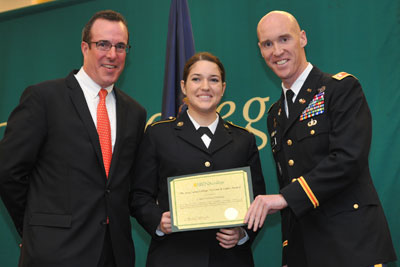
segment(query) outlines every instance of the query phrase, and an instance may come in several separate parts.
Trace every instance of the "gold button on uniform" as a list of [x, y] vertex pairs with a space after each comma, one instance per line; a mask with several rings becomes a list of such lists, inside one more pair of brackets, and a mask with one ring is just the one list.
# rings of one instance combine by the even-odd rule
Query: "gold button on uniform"
[[358, 209], [359, 207], [359, 205], [358, 204], [354, 204], [353, 207], [354, 209]]
[[315, 130], [311, 130], [310, 133], [312, 135], [316, 134], [315, 133]]
[[287, 140], [287, 145], [290, 146], [293, 144], [292, 140], [290, 139]]
[[290, 166], [293, 166], [294, 164], [294, 160], [290, 159], [288, 162], [289, 167]]
[[205, 167], [210, 167], [211, 165], [212, 164], [208, 161], [207, 161], [204, 163]]

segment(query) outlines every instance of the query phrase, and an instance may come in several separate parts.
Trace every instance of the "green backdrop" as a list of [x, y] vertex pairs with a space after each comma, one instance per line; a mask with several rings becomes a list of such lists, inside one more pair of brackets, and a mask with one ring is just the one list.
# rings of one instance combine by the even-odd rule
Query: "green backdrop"
[[[361, 81], [373, 115], [373, 138], [370, 161], [373, 178], [387, 216], [397, 254], [400, 255], [400, 178], [400, 140], [397, 135], [400, 131], [400, 118], [397, 107], [400, 102], [400, 55], [398, 51], [400, 42], [400, 0], [373, 1], [369, 0], [332, 0], [328, 1], [314, 0], [303, 1], [293, 0], [188, 0], [191, 15], [196, 51], [209, 51], [220, 57], [227, 71], [227, 89], [222, 102], [227, 102], [221, 110], [222, 115], [233, 112], [227, 119], [252, 129], [257, 135], [268, 193], [277, 193], [278, 189], [274, 167], [268, 142], [266, 138], [266, 109], [280, 96], [280, 82], [267, 68], [261, 57], [257, 46], [256, 27], [259, 19], [268, 11], [277, 9], [289, 11], [295, 15], [308, 37], [307, 54], [310, 62], [327, 72], [335, 73], [345, 71], [353, 74]], [[19, 97], [26, 86], [45, 80], [64, 77], [73, 69], [81, 67], [80, 36], [82, 27], [94, 12], [104, 9], [113, 9], [125, 15], [128, 21], [131, 34], [132, 53], [128, 55], [126, 68], [118, 83], [121, 88], [145, 106], [150, 116], [161, 111], [161, 104], [168, 19], [170, 0], [61, 0], [57, 2], [0, 14], [0, 123], [6, 122], [11, 111], [17, 105]], [[281, 256], [280, 217], [276, 214], [268, 217], [266, 225], [259, 235], [253, 247], [257, 266], [279, 266]], [[17, 266], [19, 251], [18, 245], [19, 238], [2, 203], [0, 203], [0, 266]], [[132, 219], [138, 266], [144, 266], [149, 240], [148, 234]], [[0, 139], [4, 132], [4, 127], [0, 127]], [[393, 262], [391, 267], [400, 265]]]

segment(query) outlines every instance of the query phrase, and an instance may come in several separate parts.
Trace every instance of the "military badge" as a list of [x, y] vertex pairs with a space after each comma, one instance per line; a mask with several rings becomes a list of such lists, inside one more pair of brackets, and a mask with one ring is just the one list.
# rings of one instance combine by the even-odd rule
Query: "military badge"
[[323, 86], [317, 90], [319, 91], [317, 92], [321, 93], [325, 91], [326, 87], [324, 86]]
[[314, 97], [312, 100], [302, 113], [300, 117], [300, 121], [319, 115], [323, 113], [324, 113], [324, 93], [325, 95], [324, 89], [323, 91], [314, 96]]
[[307, 123], [308, 127], [316, 126], [315, 125], [317, 124], [317, 120], [312, 119]]

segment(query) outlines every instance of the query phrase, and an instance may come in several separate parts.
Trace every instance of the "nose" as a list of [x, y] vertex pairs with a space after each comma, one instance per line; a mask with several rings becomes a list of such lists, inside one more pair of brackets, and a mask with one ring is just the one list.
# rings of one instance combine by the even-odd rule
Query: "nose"
[[209, 83], [207, 79], [203, 79], [201, 85], [201, 89], [204, 90], [209, 90]]
[[117, 54], [115, 45], [114, 47], [113, 45], [110, 49], [110, 50], [107, 51], [107, 57], [111, 59], [112, 59], [116, 58]]
[[274, 56], [278, 56], [282, 55], [283, 51], [283, 50], [280, 44], [274, 44], [274, 47], [273, 52]]

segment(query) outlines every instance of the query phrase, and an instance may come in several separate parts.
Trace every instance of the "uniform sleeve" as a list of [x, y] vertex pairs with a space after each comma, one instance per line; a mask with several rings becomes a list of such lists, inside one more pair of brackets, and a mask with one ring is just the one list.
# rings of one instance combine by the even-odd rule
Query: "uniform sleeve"
[[26, 89], [21, 98], [19, 104], [11, 114], [7, 123], [7, 127], [3, 138], [0, 142], [0, 195], [17, 229], [18, 233], [22, 236], [23, 221], [27, 195], [29, 187], [29, 177], [34, 165], [41, 146], [46, 136], [46, 116], [44, 104], [35, 88], [31, 87]]
[[328, 110], [327, 110], [330, 122], [329, 143], [329, 153], [312, 169], [281, 190], [282, 194], [297, 217], [301, 217], [311, 210], [321, 205], [326, 201], [343, 191], [368, 168], [368, 157], [371, 140], [371, 115], [364, 95], [360, 84], [355, 78], [350, 77], [340, 81], [333, 81], [336, 83], [330, 91], [331, 96], [326, 99]]
[[151, 236], [156, 237], [156, 230], [160, 222], [163, 211], [161, 209], [157, 204], [158, 186], [159, 178], [158, 173], [159, 163], [157, 157], [157, 148], [153, 139], [152, 134], [153, 129], [149, 126], [144, 135], [143, 141], [141, 143], [137, 157], [138, 158], [136, 165], [132, 190], [133, 190], [133, 197], [131, 201], [132, 214], [142, 226]]

